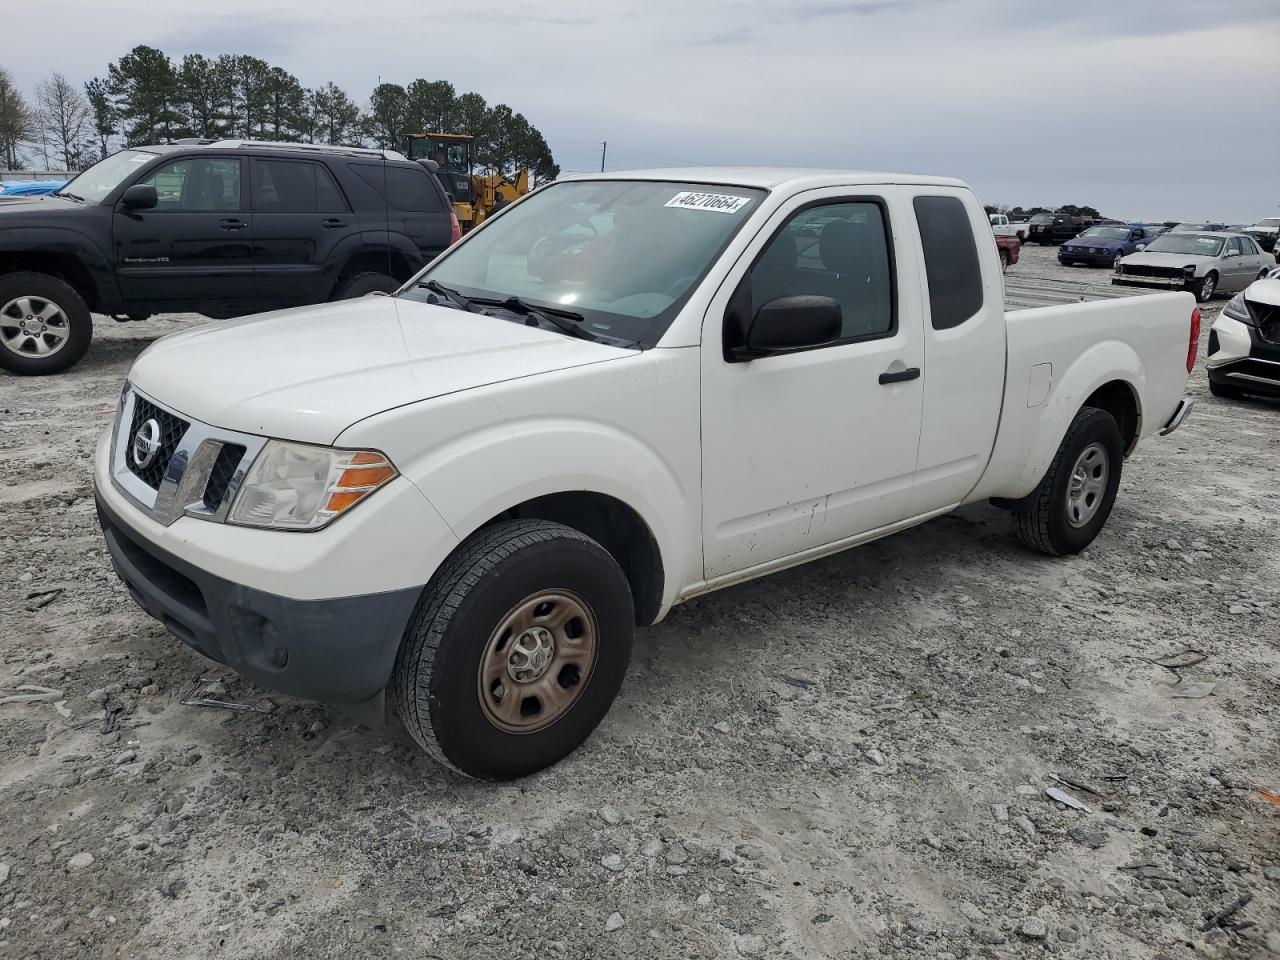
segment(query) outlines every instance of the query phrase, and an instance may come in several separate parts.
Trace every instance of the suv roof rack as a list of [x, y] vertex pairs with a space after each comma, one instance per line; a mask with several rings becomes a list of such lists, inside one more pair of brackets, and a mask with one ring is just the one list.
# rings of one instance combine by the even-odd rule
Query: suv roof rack
[[275, 149], [285, 151], [295, 151], [325, 153], [376, 158], [392, 161], [407, 161], [406, 157], [397, 151], [378, 148], [370, 148], [334, 145], [299, 143], [279, 141], [264, 141], [235, 139], [218, 141], [209, 143], [210, 147], [229, 149]]

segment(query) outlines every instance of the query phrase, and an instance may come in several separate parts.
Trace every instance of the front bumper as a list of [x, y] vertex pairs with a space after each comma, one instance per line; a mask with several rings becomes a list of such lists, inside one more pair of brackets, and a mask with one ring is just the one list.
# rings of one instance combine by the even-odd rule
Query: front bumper
[[1113, 276], [1111, 280], [1113, 285], [1129, 286], [1165, 290], [1183, 290], [1194, 291], [1197, 278], [1171, 277], [1167, 278], [1159, 277]]
[[1280, 343], [1264, 339], [1258, 328], [1241, 322], [1223, 314], [1216, 319], [1211, 328], [1206, 366], [1208, 376], [1211, 382], [1249, 392], [1276, 396], [1280, 395]]
[[1123, 252], [1118, 253], [1107, 251], [1099, 253], [1082, 252], [1075, 250], [1069, 250], [1065, 247], [1059, 249], [1058, 259], [1062, 264], [1077, 263], [1104, 266], [1112, 266], [1118, 257], [1124, 256]]
[[342, 705], [364, 703], [379, 696], [389, 680], [401, 639], [421, 591], [416, 587], [380, 593], [318, 600], [298, 600], [269, 593], [213, 575], [153, 544], [137, 534], [98, 496], [98, 517], [115, 570], [139, 606], [182, 642], [261, 686], [287, 694]]

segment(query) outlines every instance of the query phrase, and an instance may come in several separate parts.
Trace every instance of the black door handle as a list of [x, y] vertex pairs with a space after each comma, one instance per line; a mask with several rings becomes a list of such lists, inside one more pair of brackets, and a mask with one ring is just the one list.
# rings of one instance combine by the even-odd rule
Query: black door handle
[[330, 218], [322, 220], [322, 226], [326, 229], [335, 229], [343, 227], [347, 225], [347, 222], [339, 219]]
[[221, 228], [225, 230], [237, 230], [242, 229], [248, 225], [245, 222], [238, 219], [222, 219], [220, 223]]
[[898, 371], [890, 371], [884, 372], [879, 375], [879, 382], [881, 385], [908, 381], [916, 379], [921, 375], [920, 368], [916, 367], [902, 369]]

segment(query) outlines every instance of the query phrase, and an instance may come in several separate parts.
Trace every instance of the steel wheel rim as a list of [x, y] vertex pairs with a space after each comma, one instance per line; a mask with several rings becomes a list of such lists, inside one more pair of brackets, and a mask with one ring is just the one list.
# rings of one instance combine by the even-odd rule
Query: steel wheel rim
[[1105, 496], [1109, 475], [1109, 456], [1105, 447], [1100, 443], [1094, 442], [1084, 448], [1072, 469], [1067, 496], [1067, 517], [1070, 524], [1077, 528], [1084, 527], [1095, 518]]
[[595, 614], [583, 599], [568, 590], [543, 590], [517, 603], [501, 618], [485, 645], [477, 672], [477, 696], [486, 718], [498, 729], [513, 734], [535, 733], [554, 724], [579, 700], [590, 679], [598, 657], [599, 629]]
[[0, 341], [11, 353], [28, 358], [44, 358], [58, 353], [66, 344], [70, 335], [70, 322], [64, 310], [57, 303], [42, 297], [32, 295], [13, 298], [0, 309]]

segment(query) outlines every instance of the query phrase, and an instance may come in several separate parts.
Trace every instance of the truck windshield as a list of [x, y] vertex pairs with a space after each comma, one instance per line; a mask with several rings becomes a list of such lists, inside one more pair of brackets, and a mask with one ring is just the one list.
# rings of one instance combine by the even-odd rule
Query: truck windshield
[[1211, 236], [1182, 233], [1177, 235], [1166, 234], [1158, 238], [1145, 248], [1147, 253], [1169, 253], [1216, 257], [1222, 252], [1223, 239]]
[[142, 151], [122, 150], [105, 158], [79, 174], [57, 192], [73, 196], [94, 203], [100, 203], [124, 180], [139, 169], [139, 165], [155, 158], [156, 154]]
[[763, 190], [731, 186], [656, 181], [589, 180], [555, 183], [529, 196], [439, 258], [399, 295], [410, 299], [444, 301], [424, 285], [432, 281], [475, 301], [503, 301], [514, 297], [533, 305], [580, 315], [583, 328], [593, 334], [651, 346], [658, 341], [694, 288], [765, 195]]
[[1266, 218], [1259, 221], [1255, 226], [1267, 228], [1275, 228], [1280, 227], [1280, 218]]
[[1052, 223], [1054, 219], [1052, 215], [1046, 214], [1037, 214], [1031, 218], [1030, 223], [1040, 225], [1048, 224]]

